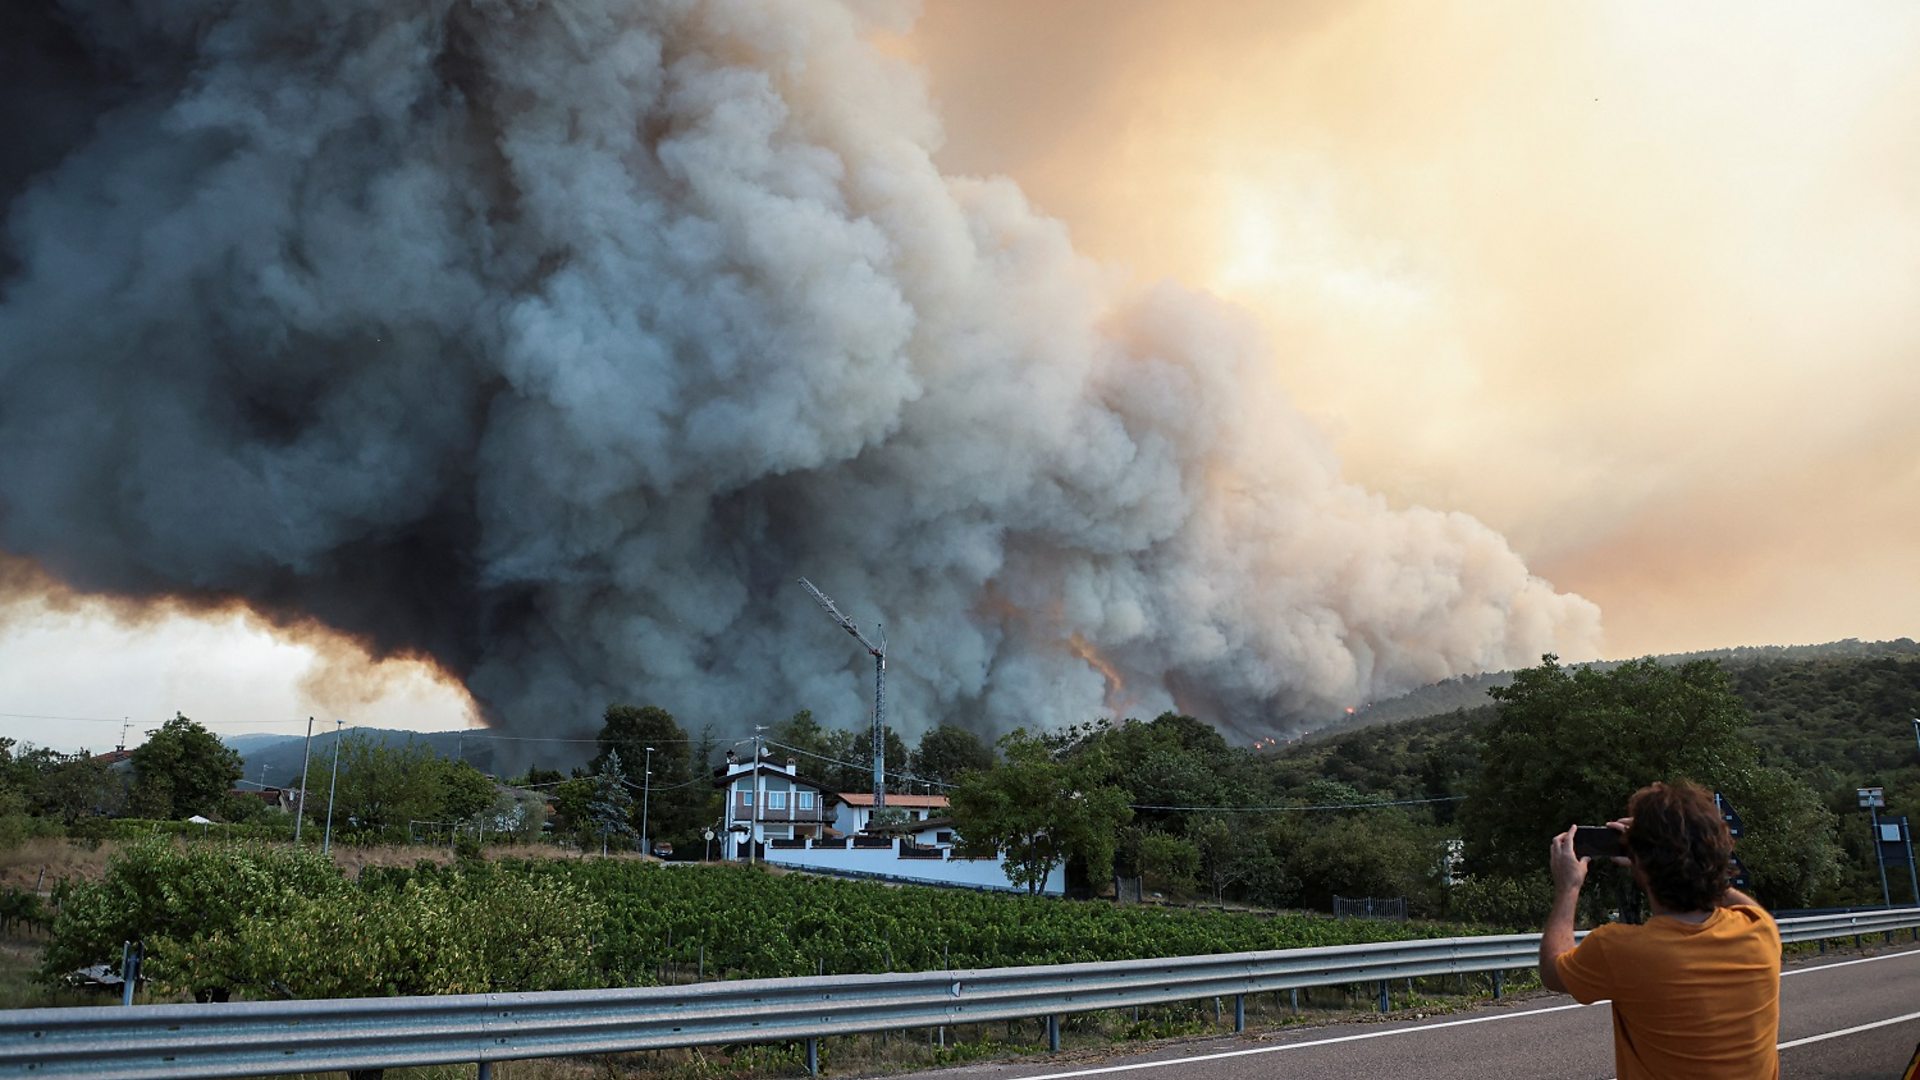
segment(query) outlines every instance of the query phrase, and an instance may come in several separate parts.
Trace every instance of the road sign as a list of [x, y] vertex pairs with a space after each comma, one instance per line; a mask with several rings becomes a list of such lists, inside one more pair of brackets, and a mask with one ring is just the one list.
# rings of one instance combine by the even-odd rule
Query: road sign
[[706, 841], [712, 841], [715, 837], [715, 833], [710, 829], [704, 831], [703, 836]]
[[1885, 806], [1884, 791], [1882, 787], [1857, 788], [1858, 806], [1862, 808], [1877, 808]]
[[1743, 834], [1743, 824], [1739, 815], [1730, 802], [1717, 791], [1714, 796], [1716, 805], [1728, 827], [1730, 835], [1735, 839], [1741, 838]]
[[1730, 883], [1735, 888], [1744, 890], [1750, 887], [1750, 881], [1746, 869], [1737, 855], [1730, 858], [1733, 872]]

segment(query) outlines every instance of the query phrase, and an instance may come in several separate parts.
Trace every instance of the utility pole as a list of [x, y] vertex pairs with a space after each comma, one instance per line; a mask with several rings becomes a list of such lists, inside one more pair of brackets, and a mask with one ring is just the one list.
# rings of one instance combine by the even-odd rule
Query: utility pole
[[645, 770], [643, 781], [643, 821], [641, 835], [643, 855], [651, 856], [652, 852], [648, 827], [649, 821], [650, 785], [651, 770], [650, 765], [651, 755], [654, 751], [654, 747], [646, 746]]
[[294, 840], [297, 848], [300, 841], [301, 831], [304, 819], [304, 811], [308, 782], [313, 722], [313, 717], [309, 716], [307, 725], [299, 792], [296, 811], [296, 827]]
[[879, 628], [881, 643], [877, 646], [864, 637], [855, 624], [837, 608], [831, 600], [804, 577], [797, 580], [812, 596], [819, 605], [875, 659], [875, 692], [872, 733], [873, 768], [872, 775], [874, 806], [875, 812], [885, 807], [884, 722], [886, 653], [886, 641], [883, 624]]
[[756, 838], [760, 830], [760, 824], [764, 796], [763, 787], [763, 778], [761, 770], [762, 736], [765, 726], [755, 724], [753, 772], [754, 779], [752, 805], [750, 809], [748, 841], [750, 866], [757, 863]]
[[330, 842], [334, 800], [337, 789], [337, 782], [340, 751], [342, 741], [341, 730], [344, 722], [336, 718], [336, 738], [334, 750], [325, 828], [323, 839], [323, 856], [330, 855]]

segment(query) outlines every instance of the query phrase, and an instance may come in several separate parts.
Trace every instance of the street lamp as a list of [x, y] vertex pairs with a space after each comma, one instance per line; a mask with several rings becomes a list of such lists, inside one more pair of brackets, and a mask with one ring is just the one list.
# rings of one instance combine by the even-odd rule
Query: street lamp
[[1911, 718], [1914, 728], [1917, 748], [1920, 748], [1920, 717]]
[[650, 799], [650, 786], [651, 770], [650, 765], [651, 755], [654, 751], [654, 747], [646, 746], [645, 771], [643, 782], [643, 821], [641, 833], [643, 855], [651, 856], [652, 852], [648, 827], [648, 815]]
[[342, 739], [341, 734], [342, 720], [336, 719], [336, 741], [334, 750], [325, 829], [323, 840], [323, 856], [330, 854], [330, 843], [334, 798], [336, 793], [340, 750]]

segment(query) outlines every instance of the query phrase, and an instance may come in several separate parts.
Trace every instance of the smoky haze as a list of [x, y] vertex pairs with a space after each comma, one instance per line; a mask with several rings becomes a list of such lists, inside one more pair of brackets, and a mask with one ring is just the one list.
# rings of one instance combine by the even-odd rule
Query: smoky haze
[[1388, 504], [1342, 478], [1325, 439], [1284, 400], [1260, 334], [1235, 310], [1172, 285], [1133, 286], [1088, 260], [1007, 181], [944, 177], [930, 161], [941, 131], [917, 71], [872, 45], [871, 8], [821, 3], [431, 3], [359, 0], [303, 5], [121, 0], [14, 6], [5, 91], [11, 110], [0, 313], [0, 546], [76, 589], [131, 599], [248, 607], [282, 626], [325, 624], [384, 654], [425, 656], [464, 682], [491, 722], [524, 731], [590, 731], [608, 699], [656, 701], [695, 724], [777, 716], [803, 706], [840, 725], [868, 715], [867, 661], [793, 582], [805, 573], [866, 628], [885, 620], [896, 722], [909, 733], [946, 719], [990, 730], [1092, 718], [1119, 694], [1136, 714], [1178, 705], [1238, 733], [1311, 726], [1317, 713], [1455, 674], [1599, 652], [1598, 609], [1532, 575], [1503, 538], [1467, 515]]

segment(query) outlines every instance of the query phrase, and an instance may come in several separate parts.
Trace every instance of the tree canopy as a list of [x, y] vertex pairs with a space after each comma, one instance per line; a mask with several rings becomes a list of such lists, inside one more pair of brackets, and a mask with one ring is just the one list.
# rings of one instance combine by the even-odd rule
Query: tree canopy
[[243, 772], [240, 755], [220, 741], [210, 730], [179, 713], [159, 728], [148, 732], [148, 740], [131, 753], [135, 778], [130, 799], [135, 812], [143, 816], [172, 819], [214, 813]]
[[1071, 856], [1084, 860], [1090, 880], [1100, 881], [1111, 875], [1119, 828], [1133, 817], [1125, 790], [1100, 782], [1109, 765], [1099, 752], [1082, 753], [1066, 759], [1046, 742], [1018, 729], [999, 740], [1003, 763], [990, 771], [968, 773], [950, 797], [957, 830], [967, 846], [1003, 852], [1010, 882], [1037, 894], [1053, 870]]

